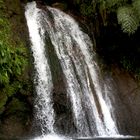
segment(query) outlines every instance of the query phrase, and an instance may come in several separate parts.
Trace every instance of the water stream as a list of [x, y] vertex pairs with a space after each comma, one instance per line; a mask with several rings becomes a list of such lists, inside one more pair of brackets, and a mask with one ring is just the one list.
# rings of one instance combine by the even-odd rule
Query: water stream
[[28, 7], [28, 11], [26, 11], [27, 24], [28, 24], [32, 46], [31, 48], [33, 53], [34, 59], [34, 66], [36, 71], [35, 74], [34, 82], [36, 86], [36, 90], [37, 96], [35, 101], [36, 117], [36, 121], [38, 121], [41, 126], [42, 135], [46, 133], [46, 131], [52, 132], [50, 133], [54, 132], [54, 128], [53, 125], [55, 120], [54, 117], [54, 113], [52, 101], [52, 92], [53, 86], [51, 73], [50, 68], [48, 64], [47, 58], [45, 55], [45, 50], [44, 45], [45, 47], [44, 38], [44, 31], [41, 24], [40, 23], [40, 17], [39, 12], [41, 12], [41, 10], [37, 9], [35, 6], [35, 1], [27, 6]]
[[71, 17], [63, 12], [55, 8], [47, 7], [47, 11], [37, 8], [35, 1], [27, 4], [25, 14], [29, 31], [30, 38], [31, 42], [31, 47], [34, 59], [35, 75], [34, 81], [36, 88], [35, 111], [36, 111], [35, 116], [37, 126], [39, 126], [41, 130], [42, 136], [34, 140], [42, 140], [51, 139], [56, 140], [65, 139], [67, 138], [57, 136], [58, 132], [55, 128], [55, 111], [53, 107], [54, 102], [52, 97], [53, 87], [52, 75], [49, 63], [48, 56], [49, 54], [46, 53], [45, 42], [46, 35], [49, 37], [53, 46], [58, 59], [60, 63], [65, 81], [66, 93], [69, 98], [72, 105], [71, 107], [73, 116], [74, 124], [76, 128], [76, 135], [73, 136], [79, 137], [112, 136], [119, 135], [119, 131], [116, 124], [116, 120], [113, 114], [111, 101], [107, 94], [109, 93], [108, 86], [104, 82], [102, 78], [101, 73], [96, 60], [96, 55], [93, 49], [93, 45], [88, 35], [82, 31], [77, 22]]

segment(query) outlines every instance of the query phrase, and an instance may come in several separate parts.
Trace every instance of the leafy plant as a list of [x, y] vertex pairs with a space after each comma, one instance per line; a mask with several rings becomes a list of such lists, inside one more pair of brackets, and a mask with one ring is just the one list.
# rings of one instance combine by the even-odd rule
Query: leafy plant
[[140, 0], [134, 0], [132, 4], [133, 8], [133, 10], [135, 10], [136, 15], [137, 13], [137, 18], [138, 18], [140, 22]]
[[[4, 90], [0, 91], [0, 92], [5, 91], [6, 88], [8, 93], [9, 91], [9, 96], [11, 93], [11, 91], [16, 91], [17, 87], [12, 83], [17, 83], [19, 80], [19, 78], [22, 74], [27, 64], [27, 49], [26, 51], [25, 46], [23, 43], [20, 39], [14, 40], [12, 36], [12, 30], [10, 22], [6, 17], [5, 14], [1, 8], [2, 7], [4, 7], [4, 1], [2, 0], [0, 0], [0, 5], [1, 3], [0, 10], [0, 87]], [[8, 87], [10, 88], [7, 88]]]
[[119, 7], [117, 13], [117, 15], [118, 23], [121, 24], [121, 25], [123, 32], [130, 34], [136, 33], [134, 32], [137, 30], [139, 25], [139, 21], [133, 9], [133, 7], [129, 6], [122, 6], [124, 7]]
[[123, 32], [130, 34], [134, 34], [137, 30], [140, 24], [140, 0], [131, 0], [133, 1], [125, 0], [94, 0], [84, 1], [86, 0], [81, 1], [77, 0], [76, 3], [76, 4], [80, 5], [80, 10], [81, 14], [88, 17], [93, 17], [91, 18], [97, 17], [94, 15], [100, 15], [101, 19], [102, 17], [103, 25], [105, 25], [106, 27], [108, 20], [107, 15], [108, 17], [110, 13], [116, 13], [117, 21], [118, 19], [118, 24], [120, 24]]
[[2, 24], [0, 25], [5, 25], [5, 27], [0, 33], [0, 84], [2, 84], [4, 85], [9, 83], [11, 75], [16, 77], [21, 74], [27, 62], [27, 57], [25, 52], [26, 52], [25, 48], [24, 48], [22, 43], [20, 43], [18, 47], [10, 41], [9, 31], [9, 25], [5, 23], [8, 23], [6, 22], [1, 22]]
[[93, 11], [93, 5], [88, 5], [84, 3], [82, 3], [80, 7], [80, 9], [81, 13], [85, 16], [93, 16], [94, 12]]
[[121, 6], [129, 0], [106, 0], [106, 8], [109, 8], [107, 9], [112, 8], [117, 8]]

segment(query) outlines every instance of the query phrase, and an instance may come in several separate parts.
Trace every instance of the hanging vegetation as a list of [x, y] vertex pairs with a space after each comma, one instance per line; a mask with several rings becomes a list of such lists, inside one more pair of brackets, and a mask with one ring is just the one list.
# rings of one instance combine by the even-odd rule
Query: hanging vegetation
[[117, 21], [118, 19], [118, 24], [120, 24], [123, 32], [130, 34], [134, 34], [138, 28], [140, 24], [140, 0], [135, 0], [131, 1], [127, 0], [91, 0], [87, 1], [83, 0], [81, 1], [77, 0], [76, 2], [79, 6], [80, 4], [80, 10], [81, 14], [85, 16], [95, 18], [97, 14], [98, 15], [100, 14], [101, 17], [103, 22], [103, 25], [107, 25], [108, 20], [107, 15], [108, 17], [110, 13], [116, 13]]
[[136, 15], [133, 9], [133, 7], [129, 6], [121, 6], [123, 7], [119, 7], [117, 11], [117, 15], [118, 23], [121, 25], [123, 32], [130, 34], [136, 33], [135, 32], [138, 28], [139, 24], [139, 20]]
[[21, 89], [24, 84], [24, 82], [21, 77], [22, 77], [23, 73], [28, 62], [28, 55], [26, 47], [25, 49], [25, 44], [17, 36], [16, 40], [14, 39], [13, 38], [12, 30], [12, 26], [8, 18], [7, 17], [6, 12], [4, 12], [6, 8], [6, 6], [3, 0], [0, 0], [0, 90], [0, 100], [2, 103], [0, 106], [0, 114], [4, 111], [3, 109], [5, 104], [8, 99], [8, 97], [10, 97], [15, 94]]

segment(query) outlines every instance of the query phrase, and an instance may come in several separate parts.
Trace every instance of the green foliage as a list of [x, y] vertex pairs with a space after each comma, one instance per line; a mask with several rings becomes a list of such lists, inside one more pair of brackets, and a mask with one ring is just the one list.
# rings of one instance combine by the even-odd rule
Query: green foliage
[[116, 11], [117, 8], [123, 5], [128, 1], [126, 0], [98, 0], [98, 2], [97, 3], [100, 10], [103, 11], [105, 10], [109, 12], [114, 11]]
[[7, 84], [3, 90], [3, 93], [7, 94], [8, 97], [10, 97], [17, 93], [19, 90], [20, 92], [20, 90], [22, 87], [22, 85], [20, 81], [16, 81], [12, 83], [13, 84], [8, 85]]
[[95, 4], [94, 0], [87, 0], [89, 1], [83, 0], [75, 0], [74, 3], [75, 1], [75, 6], [76, 4], [79, 8], [77, 9], [80, 9], [80, 13], [84, 16], [93, 17], [95, 12], [96, 2]]
[[2, 7], [6, 6], [3, 4], [5, 4], [3, 0], [0, 0], [0, 39], [0, 87], [1, 89], [0, 94], [6, 93], [8, 97], [9, 97], [16, 93], [17, 89], [18, 90], [20, 83], [21, 85], [20, 78], [27, 64], [28, 59], [27, 58], [27, 51], [25, 48], [25, 46], [21, 40], [17, 37], [17, 39], [15, 40], [13, 39], [12, 32], [12, 28], [10, 22], [6, 17], [6, 13], [4, 11], [1, 7]]
[[88, 0], [90, 1], [82, 0], [83, 1], [75, 0], [76, 4], [80, 5], [80, 11], [83, 16], [85, 16], [93, 18], [98, 14], [102, 19], [103, 24], [105, 27], [108, 23], [108, 17], [111, 12], [116, 13], [118, 22], [119, 25], [120, 23], [123, 32], [130, 34], [134, 34], [137, 30], [140, 24], [140, 0], [131, 0], [133, 1], [125, 0]]
[[117, 16], [118, 24], [120, 24], [123, 31], [124, 32], [130, 34], [134, 34], [137, 30], [140, 24], [140, 0], [134, 0], [131, 2], [129, 1], [128, 3], [128, 0], [100, 0], [100, 2], [103, 2], [104, 1], [105, 5], [104, 7], [110, 12], [115, 12], [116, 10]]
[[2, 84], [4, 85], [9, 83], [10, 81], [10, 77], [12, 76], [16, 77], [20, 75], [21, 75], [22, 72], [27, 62], [26, 62], [27, 60], [25, 54], [26, 56], [26, 51], [22, 43], [19, 43], [18, 46], [11, 40], [10, 33], [11, 32], [9, 27], [8, 21], [5, 20], [7, 19], [0, 19], [0, 25], [2, 28], [0, 32], [0, 84]]
[[140, 22], [140, 0], [134, 0], [133, 4], [132, 2], [133, 8], [137, 14], [137, 18], [138, 18]]
[[2, 0], [0, 0], [0, 8], [3, 8], [4, 4], [4, 1]]
[[6, 94], [2, 94], [4, 93], [0, 94], [0, 109], [3, 108], [3, 107], [6, 103], [7, 102], [7, 98]]
[[80, 7], [80, 12], [85, 16], [93, 16], [94, 12], [93, 7], [93, 5], [89, 4], [91, 5], [88, 5], [84, 3], [82, 3]]
[[131, 61], [128, 60], [130, 59], [124, 56], [121, 61], [121, 63], [124, 69], [125, 68], [127, 71], [131, 72], [134, 71], [132, 70], [133, 66], [133, 65]]
[[[23, 43], [19, 40], [15, 42], [12, 40], [11, 27], [9, 21], [4, 16], [4, 12], [3, 14], [1, 9], [0, 24], [0, 84], [2, 84], [4, 85], [9, 83], [11, 78], [11, 77], [15, 77], [20, 76], [27, 62], [26, 51]], [[2, 3], [4, 1], [0, 0], [1, 5]]]
[[136, 33], [134, 32], [137, 30], [139, 25], [139, 21], [133, 9], [133, 7], [129, 6], [122, 6], [124, 7], [119, 7], [117, 13], [117, 15], [118, 23], [121, 24], [121, 25], [123, 32], [130, 34]]
[[127, 2], [127, 0], [106, 0], [106, 8], [117, 8], [123, 5], [123, 4]]

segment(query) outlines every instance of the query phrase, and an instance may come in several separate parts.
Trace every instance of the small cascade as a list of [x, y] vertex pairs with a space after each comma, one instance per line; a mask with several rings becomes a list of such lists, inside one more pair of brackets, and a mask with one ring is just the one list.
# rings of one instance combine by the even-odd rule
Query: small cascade
[[46, 11], [37, 8], [35, 2], [27, 4], [25, 13], [29, 30], [31, 42], [32, 42], [32, 50], [34, 59], [34, 63], [36, 72], [35, 81], [37, 96], [35, 103], [36, 113], [36, 121], [40, 123], [43, 134], [48, 133], [54, 133], [55, 114], [54, 113], [52, 97], [53, 83], [49, 64], [48, 63], [48, 58], [46, 54], [45, 45], [45, 36], [47, 35], [50, 39], [62, 68], [63, 76], [65, 80], [65, 84], [67, 95], [71, 102], [73, 114], [74, 124], [76, 128], [76, 136], [79, 137], [102, 136], [110, 136], [119, 134], [118, 130], [111, 112], [111, 101], [107, 94], [109, 91], [106, 85], [103, 81], [99, 68], [96, 62], [96, 54], [92, 49], [93, 45], [88, 35], [83, 32], [78, 25], [78, 23], [71, 17], [63, 12], [59, 10], [54, 8], [48, 7]]

